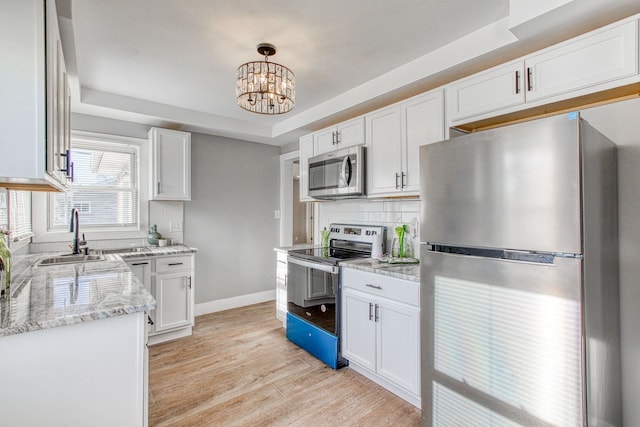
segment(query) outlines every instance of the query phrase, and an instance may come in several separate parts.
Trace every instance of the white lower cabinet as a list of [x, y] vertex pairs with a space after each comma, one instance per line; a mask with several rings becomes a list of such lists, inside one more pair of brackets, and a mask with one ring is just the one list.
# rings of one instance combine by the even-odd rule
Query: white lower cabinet
[[420, 330], [419, 287], [418, 283], [351, 269], [342, 268], [342, 328], [341, 333], [342, 356], [349, 360], [349, 366], [416, 406], [420, 408]]
[[157, 302], [155, 328], [155, 332], [160, 332], [180, 327], [191, 325], [191, 311], [190, 296], [191, 292], [190, 285], [191, 278], [189, 273], [179, 272], [175, 273], [157, 274], [155, 280], [155, 289]]
[[57, 426], [82, 427], [145, 426], [145, 397], [148, 392], [145, 386], [146, 340], [144, 323], [146, 318], [143, 311], [129, 314], [2, 337], [0, 341], [0, 379], [0, 406], [2, 410], [0, 426]]
[[143, 283], [156, 300], [156, 309], [148, 313], [150, 322], [149, 329], [149, 344], [154, 344], [191, 335], [194, 322], [193, 308], [194, 304], [193, 292], [194, 280], [194, 256], [190, 254], [173, 256], [153, 257], [142, 260], [132, 260], [127, 262], [131, 270]]
[[281, 252], [277, 252], [276, 284], [276, 317], [282, 322], [284, 327], [286, 327], [287, 299], [287, 253]]

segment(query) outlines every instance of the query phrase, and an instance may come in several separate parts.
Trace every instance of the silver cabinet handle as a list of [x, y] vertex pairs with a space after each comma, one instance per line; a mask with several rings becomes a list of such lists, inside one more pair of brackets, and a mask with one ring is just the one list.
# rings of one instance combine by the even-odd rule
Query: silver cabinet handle
[[284, 285], [284, 289], [287, 289], [288, 283], [288, 275], [285, 275]]
[[367, 284], [364, 286], [380, 290], [382, 290], [382, 287], [378, 285], [371, 284]]
[[375, 304], [375, 322], [378, 322], [379, 318], [379, 305], [377, 304]]
[[369, 320], [372, 321], [373, 319], [373, 314], [372, 310], [373, 308], [373, 304], [371, 303], [369, 303]]
[[157, 185], [157, 194], [159, 195], [161, 192], [161, 184], [158, 180]]
[[181, 262], [177, 262], [179, 263], [169, 263], [168, 266], [172, 266], [183, 265], [183, 263]]
[[405, 181], [406, 174], [403, 171], [401, 174], [401, 188], [404, 188], [406, 186]]
[[191, 289], [192, 287], [192, 278], [190, 275], [188, 278], [188, 288]]
[[533, 90], [532, 77], [532, 69], [531, 67], [527, 67], [527, 89], [528, 91], [532, 91]]
[[147, 316], [147, 323], [150, 325], [154, 325], [154, 322], [148, 314]]
[[515, 93], [518, 94], [520, 93], [520, 74], [519, 70], [516, 70], [515, 73]]
[[143, 265], [147, 265], [150, 263], [146, 262], [142, 262], [138, 263], [133, 263], [130, 265], [134, 266]]
[[340, 132], [338, 131], [336, 131], [336, 144], [339, 144], [340, 142]]
[[395, 188], [398, 189], [399, 187], [398, 181], [399, 179], [399, 174], [397, 173], [395, 173]]

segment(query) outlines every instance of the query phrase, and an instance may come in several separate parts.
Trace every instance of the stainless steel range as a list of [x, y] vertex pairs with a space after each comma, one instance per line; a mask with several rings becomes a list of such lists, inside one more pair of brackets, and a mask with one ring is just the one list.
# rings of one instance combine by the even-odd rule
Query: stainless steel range
[[375, 236], [381, 235], [383, 243], [386, 238], [386, 228], [382, 226], [371, 226], [340, 224], [330, 224], [329, 246], [289, 251], [288, 258], [287, 291], [287, 338], [335, 369], [347, 365], [340, 355], [340, 297], [339, 262], [350, 259], [370, 257]]

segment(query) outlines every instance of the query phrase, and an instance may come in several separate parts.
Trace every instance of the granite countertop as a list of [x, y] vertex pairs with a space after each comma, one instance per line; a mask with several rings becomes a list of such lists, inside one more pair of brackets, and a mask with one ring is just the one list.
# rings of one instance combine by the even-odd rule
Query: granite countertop
[[357, 259], [339, 262], [341, 267], [349, 268], [383, 275], [400, 279], [412, 281], [416, 282], [420, 282], [420, 264], [394, 264], [384, 263], [372, 258], [368, 258], [364, 259]]
[[[195, 253], [199, 250], [182, 244], [176, 244], [162, 247], [156, 246], [143, 246], [139, 252], [118, 252], [116, 253], [126, 261], [142, 258], [161, 256], [166, 256]], [[97, 250], [98, 254], [101, 250]], [[109, 250], [113, 253], [114, 250]]]
[[[156, 304], [154, 299], [125, 263], [121, 256], [113, 254], [105, 255], [105, 260], [93, 262], [44, 266], [35, 266], [42, 259], [62, 254], [60, 253], [43, 253], [12, 257], [12, 285], [10, 298], [0, 298], [0, 337], [68, 325], [156, 309]], [[156, 248], [163, 251], [170, 248]]]

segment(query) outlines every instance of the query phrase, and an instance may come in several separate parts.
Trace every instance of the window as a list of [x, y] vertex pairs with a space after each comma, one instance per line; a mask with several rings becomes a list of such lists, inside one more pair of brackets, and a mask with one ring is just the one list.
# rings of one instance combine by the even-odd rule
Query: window
[[74, 207], [79, 211], [82, 230], [126, 230], [139, 229], [140, 218], [139, 169], [139, 149], [137, 145], [105, 140], [100, 141], [81, 138], [73, 138], [72, 143], [71, 157], [73, 164], [74, 182], [69, 185], [69, 189], [64, 193], [50, 193], [49, 198], [49, 230], [61, 230], [69, 227], [70, 213]]
[[33, 234], [32, 230], [31, 213], [31, 192], [9, 190], [9, 223], [10, 239], [15, 242], [30, 238]]
[[12, 243], [21, 241], [29, 238], [33, 235], [31, 219], [31, 192], [8, 190], [4, 190], [0, 192], [0, 229], [10, 231], [10, 236], [9, 241]]

